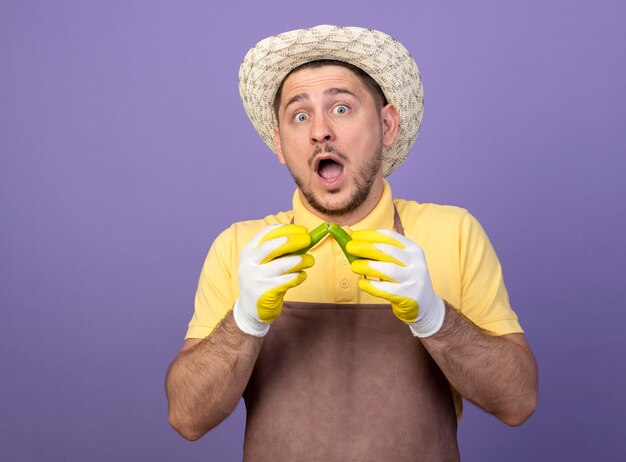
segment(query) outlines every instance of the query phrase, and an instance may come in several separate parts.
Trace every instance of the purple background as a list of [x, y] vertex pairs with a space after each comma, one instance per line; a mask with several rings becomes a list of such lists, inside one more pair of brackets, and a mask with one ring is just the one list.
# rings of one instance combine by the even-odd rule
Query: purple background
[[106, 1], [1, 1], [0, 6], [0, 458], [12, 461], [103, 461], [240, 460], [244, 417], [241, 405], [230, 419], [196, 443], [186, 442], [168, 426], [163, 382], [166, 368], [179, 349], [191, 315], [198, 274], [212, 239], [232, 222], [290, 208], [293, 183], [248, 122], [237, 93], [238, 66], [250, 45], [270, 34], [325, 22], [383, 29], [404, 43], [417, 60], [425, 82], [426, 110], [421, 133], [407, 162], [389, 178], [397, 197], [465, 206], [483, 223], [501, 259], [512, 303], [522, 322], [540, 367], [540, 405], [526, 425], [512, 430], [468, 403], [458, 434], [464, 461], [626, 461], [625, 273], [626, 35], [626, 9], [621, 1], [490, 1], [402, 2], [325, 1], [312, 2]]

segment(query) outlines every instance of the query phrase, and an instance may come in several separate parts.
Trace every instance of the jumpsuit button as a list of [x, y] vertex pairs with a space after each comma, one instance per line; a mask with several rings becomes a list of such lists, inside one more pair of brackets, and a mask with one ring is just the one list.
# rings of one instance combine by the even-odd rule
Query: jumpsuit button
[[340, 264], [345, 265], [349, 262], [348, 261], [346, 257], [341, 257], [340, 260]]
[[340, 287], [345, 289], [349, 287], [349, 281], [346, 279], [342, 279], [340, 283]]

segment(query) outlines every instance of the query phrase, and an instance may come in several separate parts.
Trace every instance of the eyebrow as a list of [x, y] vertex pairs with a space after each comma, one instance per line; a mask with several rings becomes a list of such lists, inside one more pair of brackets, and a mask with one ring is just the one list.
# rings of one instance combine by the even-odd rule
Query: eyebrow
[[[357, 97], [355, 93], [345, 88], [332, 87], [326, 90], [323, 93], [324, 96], [335, 96], [341, 94], [345, 94], [350, 95], [356, 98]], [[308, 100], [310, 96], [306, 93], [301, 93], [294, 96], [288, 100], [284, 108], [285, 112], [289, 106], [294, 103], [301, 101]]]

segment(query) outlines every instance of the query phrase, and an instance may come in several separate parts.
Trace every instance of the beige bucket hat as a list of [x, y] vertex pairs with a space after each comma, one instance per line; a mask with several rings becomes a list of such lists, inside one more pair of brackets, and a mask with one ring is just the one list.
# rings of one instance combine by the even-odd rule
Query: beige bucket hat
[[258, 133], [271, 150], [275, 152], [273, 128], [277, 123], [273, 108], [274, 97], [282, 81], [294, 68], [311, 61], [328, 59], [346, 62], [362, 69], [378, 83], [388, 101], [397, 107], [400, 117], [399, 130], [394, 144], [383, 151], [383, 172], [386, 177], [404, 161], [419, 131], [423, 113], [423, 86], [417, 65], [406, 48], [402, 44], [383, 32], [364, 28], [321, 25], [311, 28], [291, 31], [264, 39], [250, 49], [242, 62], [239, 73], [239, 91], [245, 110]]

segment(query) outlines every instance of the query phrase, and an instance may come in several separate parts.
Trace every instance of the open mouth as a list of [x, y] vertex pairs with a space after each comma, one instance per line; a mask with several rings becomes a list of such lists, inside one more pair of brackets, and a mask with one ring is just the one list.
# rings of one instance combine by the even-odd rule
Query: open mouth
[[336, 159], [327, 157], [328, 158], [321, 158], [317, 160], [316, 171], [319, 177], [328, 182], [332, 182], [336, 180], [340, 177], [342, 173], [344, 168], [343, 164]]

